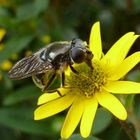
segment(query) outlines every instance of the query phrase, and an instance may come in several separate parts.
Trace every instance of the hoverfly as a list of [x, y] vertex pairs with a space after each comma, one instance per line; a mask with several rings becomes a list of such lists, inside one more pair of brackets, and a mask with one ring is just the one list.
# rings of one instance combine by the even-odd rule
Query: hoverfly
[[[38, 86], [44, 91], [48, 91], [49, 87], [56, 77], [59, 76], [61, 77], [61, 86], [62, 88], [65, 84], [65, 70], [69, 67], [74, 73], [78, 74], [78, 73], [74, 68], [72, 65], [76, 63], [77, 64], [84, 62], [87, 63], [88, 66], [92, 68], [91, 61], [92, 57], [93, 59], [93, 55], [92, 53], [85, 42], [80, 39], [74, 39], [71, 41], [63, 41], [50, 43], [50, 44], [28, 57], [23, 58], [14, 65], [9, 72], [9, 78], [17, 80], [25, 78], [32, 76], [33, 80], [37, 86]], [[46, 79], [48, 80], [43, 80]]]

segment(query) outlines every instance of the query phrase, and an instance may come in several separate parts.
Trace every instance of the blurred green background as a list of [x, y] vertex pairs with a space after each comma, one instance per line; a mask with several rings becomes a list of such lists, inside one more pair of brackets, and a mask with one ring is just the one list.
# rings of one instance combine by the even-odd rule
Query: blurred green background
[[[117, 39], [127, 32], [134, 31], [138, 34], [140, 33], [140, 0], [64, 0], [0, 0], [0, 140], [56, 140], [60, 139], [60, 131], [67, 111], [41, 121], [33, 121], [33, 112], [36, 107], [37, 99], [41, 94], [41, 90], [34, 85], [31, 78], [18, 81], [13, 81], [8, 78], [7, 72], [14, 63], [20, 59], [43, 47], [50, 42], [64, 40], [71, 40], [76, 37], [78, 37], [88, 42], [91, 27], [94, 22], [99, 21], [101, 22], [101, 27], [104, 52], [106, 52]], [[130, 140], [130, 138], [117, 119], [105, 110], [100, 108], [97, 113], [93, 127], [93, 136], [89, 137], [88, 140], [125, 140]], [[134, 133], [138, 140], [140, 140], [140, 95], [132, 95], [126, 96], [120, 96], [130, 114], [127, 121], [129, 125], [129, 129]], [[126, 78], [135, 81], [140, 82], [140, 71], [138, 65], [134, 70], [130, 72]], [[130, 52], [130, 54], [136, 51], [140, 50], [140, 39], [138, 39], [133, 46]], [[78, 140], [82, 139], [78, 134], [80, 129], [76, 129], [75, 133], [69, 140]]]

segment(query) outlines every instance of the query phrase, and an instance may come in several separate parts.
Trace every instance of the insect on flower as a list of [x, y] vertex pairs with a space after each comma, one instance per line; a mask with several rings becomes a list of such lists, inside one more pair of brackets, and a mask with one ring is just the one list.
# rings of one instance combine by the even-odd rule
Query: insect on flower
[[80, 76], [75, 74], [71, 71], [69, 72], [65, 72], [66, 77], [65, 82], [70, 88], [61, 88], [60, 91], [63, 97], [60, 96], [55, 92], [51, 94], [45, 93], [40, 96], [38, 100], [38, 106], [34, 113], [34, 119], [39, 120], [47, 118], [63, 111], [69, 108], [69, 110], [67, 114], [61, 130], [61, 139], [68, 139], [73, 133], [79, 124], [80, 129], [80, 133], [83, 138], [87, 138], [91, 134], [95, 134], [92, 128], [96, 113], [99, 106], [104, 108], [111, 112], [114, 116], [121, 120], [127, 120], [127, 111], [123, 105], [115, 95], [120, 94], [140, 94], [140, 83], [134, 81], [130, 81], [122, 79], [130, 70], [140, 62], [140, 51], [136, 52], [127, 57], [128, 52], [136, 40], [140, 36], [132, 32], [128, 32], [117, 41], [109, 50], [104, 56], [103, 53], [100, 26], [100, 22], [96, 22], [92, 27], [89, 39], [89, 47], [93, 54], [94, 54], [94, 58], [92, 60], [92, 64], [94, 68], [93, 70], [88, 67], [84, 64], [75, 66], [76, 70], [80, 73]]
[[[78, 64], [83, 62], [87, 63], [88, 66], [92, 68], [91, 61], [92, 57], [93, 59], [93, 55], [92, 53], [89, 49], [86, 43], [80, 39], [73, 39], [72, 41], [56, 42], [54, 42], [48, 45], [30, 56], [24, 58], [19, 61], [13, 66], [9, 72], [9, 78], [17, 80], [25, 78], [32, 76], [35, 83], [35, 84], [43, 90], [48, 92], [49, 87], [56, 77], [60, 76], [62, 80], [61, 81], [61, 87], [63, 87], [65, 83], [65, 71], [69, 66], [74, 73], [79, 73], [74, 69], [73, 64]], [[56, 90], [58, 89], [54, 89], [52, 90]], [[58, 92], [60, 95], [59, 91]]]

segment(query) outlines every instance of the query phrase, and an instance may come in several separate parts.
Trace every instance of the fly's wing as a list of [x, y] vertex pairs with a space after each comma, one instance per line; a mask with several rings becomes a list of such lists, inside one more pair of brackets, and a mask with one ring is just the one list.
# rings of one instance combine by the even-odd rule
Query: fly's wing
[[39, 51], [34, 54], [28, 57], [26, 57], [17, 62], [12, 68], [9, 72], [8, 75], [9, 73], [9, 78], [14, 79], [16, 80], [25, 78], [29, 77], [33, 75], [44, 73], [49, 70], [53, 69], [53, 68], [52, 64], [48, 61], [44, 61], [40, 59], [40, 52], [42, 51]]

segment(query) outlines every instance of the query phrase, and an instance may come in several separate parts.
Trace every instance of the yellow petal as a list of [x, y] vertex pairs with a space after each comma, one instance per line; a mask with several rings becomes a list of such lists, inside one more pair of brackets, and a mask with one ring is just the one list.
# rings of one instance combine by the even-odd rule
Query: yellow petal
[[72, 103], [75, 97], [73, 94], [66, 94], [68, 95], [59, 98], [55, 100], [54, 100], [42, 105], [35, 110], [34, 115], [34, 119], [37, 120], [43, 119], [47, 117], [51, 116], [60, 112], [64, 110], [69, 107]]
[[85, 103], [81, 97], [79, 98], [78, 96], [77, 98], [72, 105], [68, 113], [64, 122], [64, 124], [61, 131], [61, 137], [62, 139], [66, 139], [70, 137], [74, 131], [78, 124], [82, 116], [85, 104], [83, 103]]
[[135, 66], [140, 62], [140, 52], [137, 52], [128, 57], [116, 68], [112, 69], [112, 70], [109, 74], [109, 78], [107, 79], [112, 80], [118, 80], [124, 76]]
[[94, 23], [91, 29], [90, 37], [89, 42], [90, 49], [94, 55], [94, 59], [98, 59], [99, 60], [101, 58], [102, 50], [101, 33], [100, 32], [100, 22], [96, 22], [95, 25]]
[[102, 61], [106, 63], [107, 62], [109, 63], [110, 67], [114, 67], [118, 65], [123, 61], [131, 47], [135, 40], [139, 37], [138, 35], [134, 35], [134, 33], [132, 32], [130, 32], [126, 34], [117, 41], [110, 49], [103, 58]]
[[104, 88], [109, 92], [121, 94], [129, 94], [136, 93], [140, 93], [140, 83], [138, 83], [130, 81], [110, 81], [109, 83], [108, 81], [108, 85], [107, 83]]
[[[38, 100], [38, 103], [36, 104], [40, 105], [53, 100], [60, 97], [59, 93], [56, 91], [55, 91], [51, 93], [45, 93], [40, 96]], [[71, 92], [70, 89], [71, 88], [66, 87], [68, 88], [58, 88], [57, 90], [60, 92], [61, 96], [65, 96], [63, 95], [68, 94]], [[77, 91], [73, 90], [73, 94], [77, 93]]]
[[[55, 99], [59, 97], [60, 97], [59, 93], [58, 93], [59, 91], [60, 93], [61, 95], [62, 96], [66, 94], [66, 93], [70, 93], [70, 89], [68, 88], [58, 88], [58, 92], [57, 92], [57, 91], [55, 91], [51, 93], [45, 93], [40, 96], [38, 100], [38, 103], [36, 104], [40, 105]], [[73, 91], [74, 93], [77, 92], [77, 91], [74, 92], [74, 89]]]
[[40, 96], [38, 100], [38, 103], [36, 104], [40, 105], [55, 99], [61, 96], [57, 93], [59, 92], [55, 92], [53, 93], [45, 93]]
[[84, 109], [83, 115], [81, 121], [80, 130], [82, 137], [86, 138], [87, 137], [90, 135], [91, 130], [93, 122], [96, 112], [98, 105], [97, 99], [95, 98], [91, 98], [93, 99], [87, 99], [86, 102], [85, 111]]
[[116, 97], [111, 94], [107, 92], [103, 92], [101, 93], [97, 93], [96, 96], [98, 101], [100, 105], [107, 109], [114, 115], [119, 119], [122, 120], [126, 120], [127, 116], [127, 113], [124, 107], [121, 103]]
[[121, 78], [127, 74], [134, 66], [140, 62], [140, 52], [137, 52], [128, 57], [116, 68], [112, 70], [109, 74], [110, 76], [109, 75], [109, 80], [117, 80]]
[[[66, 94], [67, 94], [71, 93], [71, 87], [64, 86], [66, 87], [62, 88], [59, 88], [58, 90], [62, 96]], [[73, 88], [72, 92], [74, 93], [72, 94], [76, 94], [78, 92]]]

